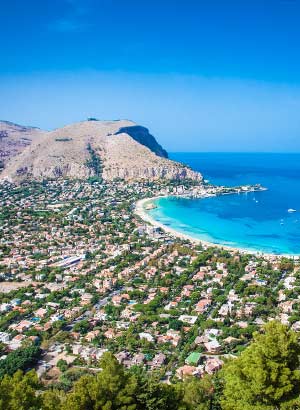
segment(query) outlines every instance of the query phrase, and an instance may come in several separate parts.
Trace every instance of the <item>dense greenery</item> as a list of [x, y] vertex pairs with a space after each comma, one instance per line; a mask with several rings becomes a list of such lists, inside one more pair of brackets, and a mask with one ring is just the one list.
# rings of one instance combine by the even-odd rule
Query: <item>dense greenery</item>
[[[37, 376], [33, 370], [23, 375], [21, 371], [17, 371], [12, 377], [7, 375], [3, 377], [0, 381], [0, 410], [36, 410], [41, 408], [42, 398], [37, 395], [36, 391], [40, 387]], [[48, 409], [45, 406], [44, 409]]]
[[0, 361], [0, 377], [3, 377], [5, 375], [12, 375], [18, 370], [26, 370], [34, 365], [36, 361], [40, 354], [40, 348], [37, 346], [31, 346], [19, 349], [8, 354], [6, 358]]
[[231, 361], [223, 370], [225, 386], [224, 391], [224, 398], [222, 401], [222, 409], [227, 410], [280, 409], [282, 404], [289, 405], [299, 395], [300, 389], [300, 378], [299, 361], [300, 347], [297, 340], [296, 334], [280, 323], [272, 321], [265, 328], [265, 334], [255, 333], [253, 344], [240, 355], [239, 359]]
[[299, 354], [300, 350], [296, 334], [278, 322], [274, 321], [266, 325], [262, 333], [255, 333], [253, 343], [236, 359], [228, 361], [220, 372], [212, 376], [208, 375], [200, 379], [194, 378], [169, 384], [161, 382], [159, 375], [155, 373], [150, 374], [139, 368], [127, 371], [117, 361], [111, 353], [105, 353], [99, 365], [102, 370], [93, 374], [85, 374], [78, 379], [69, 391], [49, 388], [37, 394], [41, 387], [34, 372], [30, 371], [24, 375], [19, 371], [12, 376], [5, 375], [0, 382], [0, 410], [97, 410], [232, 410], [276, 410], [283, 409], [296, 410], [300, 408], [299, 394], [300, 390]]

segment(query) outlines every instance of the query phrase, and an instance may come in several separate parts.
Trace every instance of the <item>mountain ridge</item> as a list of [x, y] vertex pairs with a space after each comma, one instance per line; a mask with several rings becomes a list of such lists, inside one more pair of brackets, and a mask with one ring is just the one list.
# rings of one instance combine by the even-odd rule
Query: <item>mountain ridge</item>
[[42, 135], [45, 132], [36, 127], [22, 125], [14, 123], [10, 121], [0, 120], [0, 163], [1, 161], [0, 169], [6, 166], [10, 159], [18, 155], [25, 150], [27, 146], [31, 144], [34, 139]]
[[125, 133], [129, 135], [138, 142], [147, 147], [157, 155], [166, 158], [168, 158], [168, 154], [166, 150], [162, 148], [162, 146], [161, 145], [157, 143], [156, 139], [150, 134], [148, 129], [145, 127], [138, 125], [134, 125], [132, 126], [119, 128], [121, 129], [114, 134], [116, 135], [124, 133]]
[[[126, 180], [137, 180], [142, 179], [153, 180], [162, 178], [167, 179], [183, 179], [187, 178], [202, 181], [202, 175], [179, 163], [169, 160], [167, 153], [145, 127], [141, 126], [130, 120], [100, 121], [94, 119], [70, 124], [52, 131], [43, 131], [39, 129], [25, 127], [25, 132], [28, 137], [27, 145], [9, 157], [4, 165], [4, 169], [0, 175], [0, 179], [4, 179], [13, 182], [21, 182], [25, 180], [38, 180], [63, 177], [68, 178], [86, 179], [98, 175], [101, 167], [101, 177], [105, 180], [113, 180], [119, 178]], [[22, 134], [15, 124], [14, 132], [22, 142]], [[91, 165], [91, 155], [98, 164], [97, 169]]]

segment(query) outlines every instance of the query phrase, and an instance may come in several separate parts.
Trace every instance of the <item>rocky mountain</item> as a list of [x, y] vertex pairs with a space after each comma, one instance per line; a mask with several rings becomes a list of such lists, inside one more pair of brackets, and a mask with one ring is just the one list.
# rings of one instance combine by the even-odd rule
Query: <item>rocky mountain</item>
[[168, 157], [167, 151], [162, 148], [157, 142], [155, 138], [150, 134], [148, 129], [144, 127], [137, 125], [131, 125], [133, 126], [124, 127], [120, 128], [120, 129], [116, 134], [116, 135], [120, 134], [125, 133], [132, 137], [135, 140], [141, 144], [147, 147], [153, 152], [157, 155], [165, 158], [169, 158]]
[[46, 178], [56, 178], [60, 177], [85, 179], [94, 176], [100, 176], [106, 180], [112, 180], [118, 178], [129, 180], [149, 179], [153, 180], [161, 178], [174, 179], [190, 178], [194, 180], [202, 180], [202, 175], [179, 163], [169, 160], [166, 152], [156, 141], [147, 129], [127, 120], [109, 121], [98, 121], [92, 120], [72, 124], [50, 132], [45, 132], [32, 128], [32, 133], [26, 128], [28, 142], [27, 146], [9, 159], [0, 175], [0, 178], [15, 182], [19, 182], [30, 179], [40, 180]]
[[4, 167], [10, 159], [21, 153], [36, 137], [40, 137], [43, 133], [40, 129], [32, 127], [18, 125], [8, 121], [0, 121], [0, 168]]

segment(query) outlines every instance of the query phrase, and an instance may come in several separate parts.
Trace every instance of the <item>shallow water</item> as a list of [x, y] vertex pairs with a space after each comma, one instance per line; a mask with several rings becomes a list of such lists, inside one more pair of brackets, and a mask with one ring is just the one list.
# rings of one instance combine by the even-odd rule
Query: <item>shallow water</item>
[[[157, 201], [159, 207], [148, 212], [153, 218], [185, 234], [211, 242], [252, 250], [280, 254], [300, 254], [300, 154], [275, 154], [199, 153], [177, 153], [170, 155], [172, 159], [186, 163], [194, 169], [202, 172], [204, 178], [215, 184], [231, 186], [237, 185], [261, 183], [268, 191], [243, 194], [227, 195], [202, 199], [162, 198]], [[288, 213], [290, 208], [294, 209], [298, 212]]]

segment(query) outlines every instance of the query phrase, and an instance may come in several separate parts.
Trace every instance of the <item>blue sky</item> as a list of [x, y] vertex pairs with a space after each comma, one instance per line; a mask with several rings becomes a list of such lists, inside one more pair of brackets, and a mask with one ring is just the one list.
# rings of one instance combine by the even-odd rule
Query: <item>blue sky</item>
[[169, 151], [300, 151], [300, 2], [295, 0], [65, 0], [1, 0], [0, 51], [0, 118], [24, 124], [30, 124], [50, 129], [91, 116], [103, 119], [129, 118], [146, 126]]

